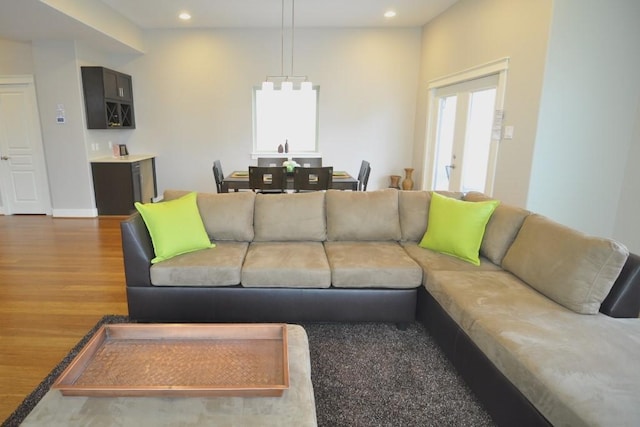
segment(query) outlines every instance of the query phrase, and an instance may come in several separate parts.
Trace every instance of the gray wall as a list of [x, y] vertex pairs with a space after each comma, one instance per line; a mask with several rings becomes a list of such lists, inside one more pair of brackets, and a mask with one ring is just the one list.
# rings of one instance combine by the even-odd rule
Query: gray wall
[[[47, 165], [53, 216], [93, 216], [97, 214], [93, 198], [91, 173], [85, 147], [82, 93], [75, 43], [58, 41], [35, 41], [33, 45], [34, 69], [44, 148]], [[57, 104], [64, 104], [66, 119], [65, 124], [57, 124], [55, 120]]]
[[637, 219], [640, 215], [637, 199], [637, 185], [640, 181], [637, 165], [640, 161], [638, 130], [638, 111], [640, 103], [640, 50], [638, 46], [640, 39], [640, 3], [636, 0], [617, 0], [613, 2], [604, 2], [597, 0], [563, 0], [555, 2], [549, 46], [528, 199], [529, 208], [587, 233], [601, 236], [618, 238], [636, 252], [640, 252], [640, 230]]

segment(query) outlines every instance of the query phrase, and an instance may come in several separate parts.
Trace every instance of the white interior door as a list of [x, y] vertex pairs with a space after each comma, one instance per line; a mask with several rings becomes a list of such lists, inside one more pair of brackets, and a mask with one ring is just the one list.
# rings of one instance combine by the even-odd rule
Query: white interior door
[[429, 82], [429, 119], [427, 125], [427, 135], [423, 181], [423, 188], [431, 190], [442, 190], [468, 192], [476, 190], [492, 196], [499, 142], [501, 138], [502, 116], [509, 59], [504, 58], [499, 60], [437, 79]]
[[2, 209], [5, 214], [51, 214], [51, 209], [43, 146], [33, 78], [29, 76], [17, 76], [15, 77], [0, 77], [0, 190], [2, 198]]

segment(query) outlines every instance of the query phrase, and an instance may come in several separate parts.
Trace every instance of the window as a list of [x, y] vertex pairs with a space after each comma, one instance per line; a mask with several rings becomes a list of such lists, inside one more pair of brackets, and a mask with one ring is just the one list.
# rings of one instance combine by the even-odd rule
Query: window
[[254, 153], [272, 153], [277, 152], [279, 144], [283, 146], [288, 142], [290, 153], [318, 152], [317, 141], [317, 121], [318, 85], [310, 89], [289, 90], [273, 89], [264, 90], [260, 87], [254, 87]]

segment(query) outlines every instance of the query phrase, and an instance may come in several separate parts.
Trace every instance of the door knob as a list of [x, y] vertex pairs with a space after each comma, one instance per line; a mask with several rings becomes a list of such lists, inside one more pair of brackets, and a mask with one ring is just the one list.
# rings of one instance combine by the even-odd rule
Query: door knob
[[2, 156], [1, 155], [0, 160], [8, 160], [11, 158], [7, 156]]

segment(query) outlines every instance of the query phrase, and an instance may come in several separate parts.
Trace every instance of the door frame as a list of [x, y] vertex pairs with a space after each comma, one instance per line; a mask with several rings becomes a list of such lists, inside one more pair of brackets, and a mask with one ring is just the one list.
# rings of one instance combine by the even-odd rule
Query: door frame
[[[425, 134], [426, 138], [425, 145], [424, 165], [422, 177], [422, 188], [428, 189], [432, 188], [434, 172], [438, 116], [437, 98], [435, 94], [437, 89], [492, 75], [498, 75], [498, 84], [496, 92], [494, 119], [494, 126], [497, 121], [496, 112], [503, 112], [506, 88], [508, 67], [510, 58], [506, 57], [497, 60], [438, 78], [428, 81], [428, 114]], [[488, 164], [488, 171], [485, 188], [485, 194], [492, 196], [495, 177], [499, 143], [502, 137], [502, 121], [500, 118], [500, 137], [495, 139], [492, 131]]]
[[[0, 86], [26, 86], [26, 90], [33, 116], [35, 121], [31, 124], [38, 141], [34, 145], [34, 149], [37, 153], [38, 159], [37, 158], [41, 180], [40, 184], [43, 188], [40, 188], [44, 214], [48, 215], [52, 215], [52, 209], [48, 177], [40, 117], [37, 101], [37, 95], [35, 89], [34, 75], [26, 74], [28, 75], [0, 75]], [[11, 215], [15, 213], [11, 210], [11, 204], [6, 191], [2, 191], [2, 184], [0, 181], [0, 193], [2, 204], [0, 207], [0, 214]]]

